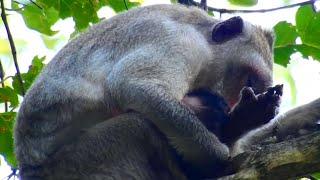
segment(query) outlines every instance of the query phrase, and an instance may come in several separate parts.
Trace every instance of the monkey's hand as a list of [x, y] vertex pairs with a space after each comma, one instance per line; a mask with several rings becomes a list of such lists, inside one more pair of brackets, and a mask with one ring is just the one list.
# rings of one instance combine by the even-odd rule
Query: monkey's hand
[[231, 110], [230, 115], [230, 122], [225, 125], [224, 130], [223, 141], [229, 144], [237, 140], [240, 136], [249, 131], [263, 124], [267, 123], [272, 119], [273, 119], [278, 112], [278, 108], [280, 103], [280, 99], [282, 95], [283, 91], [283, 85], [278, 85], [269, 88], [266, 92], [256, 95], [253, 90], [253, 89], [249, 87], [245, 87], [241, 90], [240, 95], [240, 99], [233, 109]]

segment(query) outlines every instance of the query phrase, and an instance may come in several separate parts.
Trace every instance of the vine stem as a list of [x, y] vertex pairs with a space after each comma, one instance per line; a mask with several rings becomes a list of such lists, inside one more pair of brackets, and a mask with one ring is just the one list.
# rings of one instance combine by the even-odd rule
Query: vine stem
[[1, 8], [1, 18], [5, 26], [5, 27], [7, 34], [7, 35], [11, 49], [11, 51], [17, 74], [17, 77], [19, 82], [21, 86], [21, 90], [23, 97], [25, 94], [25, 92], [21, 75], [17, 59], [16, 50], [12, 35], [8, 24], [6, 15], [5, 10], [4, 1], [2, 0], [0, 0]]
[[[208, 11], [213, 11], [221, 13], [258, 13], [269, 12], [284, 9], [290, 8], [298, 6], [309, 5], [309, 4], [313, 5], [317, 0], [308, 0], [310, 1], [306, 1], [298, 3], [288, 5], [284, 6], [277, 7], [275, 8], [265, 9], [247, 10], [236, 10], [238, 9], [231, 10], [233, 9], [216, 8], [208, 6]], [[192, 0], [192, 4], [198, 6], [200, 6], [200, 3], [193, 1]]]

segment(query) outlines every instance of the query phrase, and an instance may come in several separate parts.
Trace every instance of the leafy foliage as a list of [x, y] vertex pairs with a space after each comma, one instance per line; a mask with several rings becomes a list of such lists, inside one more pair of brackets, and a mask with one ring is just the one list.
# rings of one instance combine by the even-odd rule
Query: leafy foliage
[[257, 4], [258, 2], [258, 0], [229, 0], [230, 3], [235, 5], [242, 6], [253, 6]]
[[320, 173], [316, 173], [312, 175], [312, 177], [319, 180], [320, 178]]
[[[275, 63], [285, 66], [289, 63], [290, 56], [295, 52], [299, 52], [305, 57], [310, 56], [317, 60], [320, 60], [320, 13], [315, 12], [309, 4], [308, 6], [304, 6], [300, 7], [296, 13], [296, 26], [290, 23], [282, 21], [277, 24], [274, 28], [276, 35], [275, 48], [274, 53], [275, 51]], [[297, 43], [297, 38], [301, 39], [302, 43]]]
[[21, 13], [27, 26], [32, 29], [36, 30], [44, 34], [50, 35], [54, 35], [56, 32], [51, 30], [51, 28], [50, 27], [59, 19], [58, 14], [58, 12], [53, 8], [52, 7], [44, 10], [45, 9], [40, 9], [40, 8], [34, 5], [27, 5], [21, 12]]
[[[12, 111], [19, 106], [18, 95], [22, 95], [21, 86], [20, 81], [19, 83], [18, 79], [16, 74], [12, 79], [12, 88], [8, 86], [0, 88], [0, 103], [5, 103], [3, 102], [9, 103], [11, 108], [10, 112], [6, 112], [0, 113], [0, 154], [4, 156], [8, 163], [13, 167], [17, 167], [16, 159], [15, 159], [13, 151], [13, 141], [12, 132], [14, 121], [16, 114], [17, 113]], [[31, 85], [44, 66], [43, 61], [45, 57], [39, 58], [35, 56], [29, 68], [28, 72], [21, 74], [24, 84], [24, 89], [28, 89]]]
[[16, 112], [3, 112], [5, 113], [0, 113], [0, 154], [3, 155], [7, 162], [13, 167], [17, 167], [17, 163], [13, 152], [13, 141], [12, 132], [14, 121], [16, 114]]
[[[105, 0], [91, 0], [87, 1], [79, 0], [38, 0], [31, 4], [31, 2], [24, 7], [20, 13], [21, 13], [27, 26], [31, 29], [37, 30], [41, 33], [48, 35], [53, 35], [57, 32], [51, 30], [51, 26], [55, 24], [60, 18], [63, 19], [70, 17], [72, 17], [75, 23], [75, 27], [76, 31], [80, 32], [86, 29], [91, 23], [95, 23], [99, 22], [97, 12], [100, 8], [104, 6], [109, 6], [117, 12], [125, 11], [127, 7], [131, 8], [140, 4], [142, 1], [133, 2], [127, 1], [125, 4], [123, 0], [113, 0], [109, 1]], [[12, 7], [18, 8], [19, 6], [16, 1], [12, 1]]]
[[[29, 69], [27, 73], [22, 73], [21, 76], [24, 84], [23, 85], [25, 89], [28, 89], [31, 85], [37, 76], [41, 71], [44, 66], [43, 62], [45, 58], [45, 57], [40, 58], [37, 56], [33, 58], [32, 63], [29, 67]], [[20, 95], [22, 95], [22, 91], [20, 81], [19, 83], [18, 78], [16, 74], [13, 78], [12, 85], [13, 89], [14, 87], [14, 92]]]

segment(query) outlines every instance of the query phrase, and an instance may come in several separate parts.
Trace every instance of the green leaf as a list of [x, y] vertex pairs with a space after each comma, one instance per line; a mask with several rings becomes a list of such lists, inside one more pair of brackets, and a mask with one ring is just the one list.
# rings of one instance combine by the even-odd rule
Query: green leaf
[[320, 179], [320, 172], [312, 174], [312, 178], [313, 177], [316, 179]]
[[207, 15], [214, 16], [214, 13], [211, 11], [206, 12], [209, 14]]
[[126, 3], [125, 5], [124, 0], [110, 0], [109, 2], [108, 0], [108, 5], [116, 12], [118, 13], [119, 12], [127, 10], [126, 8], [126, 4], [129, 10], [131, 8], [137, 6], [140, 4], [138, 0], [138, 2], [132, 2], [127, 0], [125, 1]]
[[19, 104], [17, 93], [10, 87], [7, 86], [3, 88], [0, 88], [0, 103], [6, 102], [10, 102], [10, 107], [14, 108], [18, 106]]
[[296, 51], [301, 53], [304, 57], [308, 57], [309, 56], [313, 57], [313, 59], [320, 61], [320, 48], [317, 48], [313, 47], [303, 44], [301, 45], [296, 45], [293, 47], [297, 50]]
[[298, 36], [295, 26], [290, 23], [284, 22], [286, 21], [280, 21], [282, 22], [278, 22], [274, 27], [274, 31], [276, 36], [275, 45], [275, 47], [279, 47], [288, 45], [295, 44], [295, 41]]
[[316, 13], [310, 5], [306, 5], [308, 6], [303, 6], [299, 8], [296, 14], [296, 22], [297, 30], [300, 36], [303, 43], [304, 44], [320, 49], [320, 12]]
[[280, 47], [275, 47], [274, 52], [274, 62], [278, 64], [286, 67], [289, 62], [290, 58], [290, 56], [294, 53], [299, 52], [306, 58], [309, 56], [313, 57], [313, 59], [320, 61], [320, 49], [303, 44], [295, 44], [291, 45], [288, 45]]
[[258, 0], [228, 0], [231, 4], [241, 6], [253, 6], [257, 4], [258, 2]]
[[[59, 18], [64, 19], [70, 17], [72, 17], [75, 23], [75, 30], [80, 32], [86, 29], [90, 24], [99, 22], [97, 11], [102, 7], [107, 5], [114, 9], [117, 13], [121, 11], [126, 10], [126, 7], [123, 0], [85, 0], [35, 0], [36, 5], [30, 2], [21, 12], [25, 22], [29, 28], [36, 30], [44, 34], [48, 35], [52, 35], [56, 33], [50, 29], [53, 24], [56, 23]], [[140, 5], [143, 0], [126, 0], [127, 7], [131, 8], [135, 6]], [[12, 7], [18, 8], [19, 6], [13, 0]]]
[[[34, 81], [45, 65], [43, 62], [45, 58], [45, 57], [38, 58], [40, 57], [36, 56], [35, 56], [32, 61], [32, 63], [29, 67], [29, 69], [27, 73], [22, 73], [21, 75], [24, 85], [24, 89], [26, 90], [31, 86]], [[15, 92], [21, 95], [22, 95], [21, 86], [17, 76], [16, 74], [13, 78], [12, 87], [13, 87]]]
[[61, 36], [57, 37], [55, 35], [55, 37], [43, 35], [41, 35], [41, 38], [45, 46], [49, 49], [53, 49], [63, 40], [65, 40], [65, 37]]
[[290, 57], [295, 51], [295, 49], [293, 47], [289, 46], [284, 46], [286, 47], [282, 47], [274, 48], [274, 59], [275, 63], [276, 63], [285, 67], [286, 67], [289, 62], [290, 58]]
[[[10, 45], [8, 39], [0, 38], [0, 54], [4, 56], [11, 56], [11, 50]], [[27, 42], [25, 40], [21, 39], [15, 38], [14, 43], [15, 41], [16, 49], [19, 52], [24, 48], [27, 46]]]
[[78, 30], [83, 30], [88, 27], [90, 22], [95, 23], [99, 21], [97, 14], [97, 10], [101, 7], [98, 6], [101, 5], [99, 1], [95, 1], [89, 0], [91, 1], [75, 0], [54, 0], [56, 1], [48, 0], [37, 0], [38, 4], [45, 9], [53, 8], [58, 12], [58, 16], [63, 19], [67, 18], [68, 17], [72, 17], [75, 22], [75, 25]]
[[17, 167], [17, 163], [16, 159], [14, 155], [13, 146], [13, 141], [12, 132], [14, 121], [16, 114], [15, 112], [6, 112], [4, 113], [0, 113], [0, 154], [4, 156], [5, 160], [8, 162], [11, 167]]
[[27, 26], [31, 29], [37, 30], [39, 32], [48, 35], [53, 35], [57, 32], [51, 30], [51, 26], [58, 20], [58, 13], [54, 8], [42, 9], [34, 5], [28, 4], [21, 12], [21, 13], [25, 22]]

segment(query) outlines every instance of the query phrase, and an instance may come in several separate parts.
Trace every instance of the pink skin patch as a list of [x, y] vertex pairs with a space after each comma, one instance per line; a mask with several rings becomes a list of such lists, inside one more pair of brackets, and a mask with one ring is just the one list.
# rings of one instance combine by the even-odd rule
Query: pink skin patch
[[190, 106], [196, 109], [200, 109], [205, 108], [202, 104], [202, 102], [198, 99], [200, 98], [189, 96], [185, 96], [181, 101], [183, 105], [190, 107]]
[[111, 113], [112, 117], [114, 117], [124, 113], [124, 112], [119, 109], [113, 108], [112, 110], [111, 108]]

